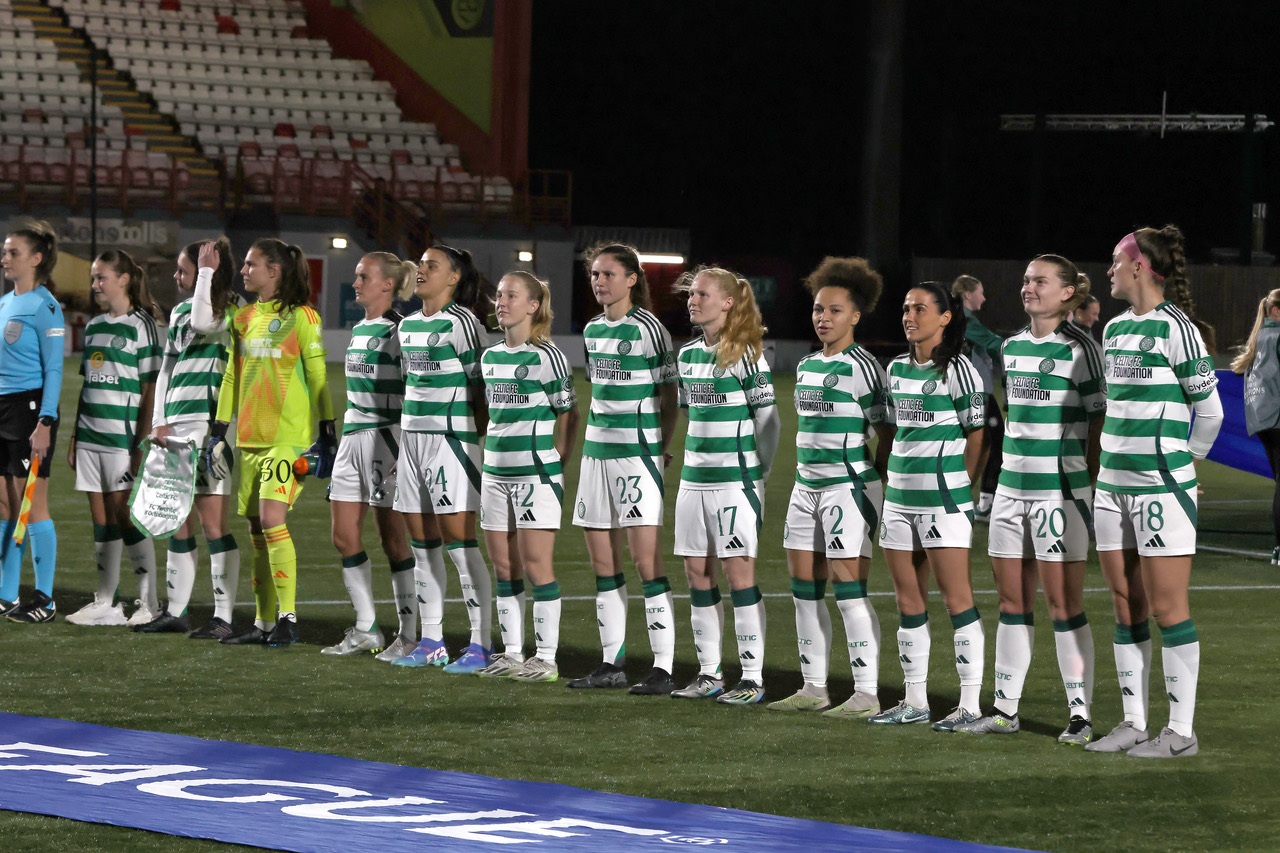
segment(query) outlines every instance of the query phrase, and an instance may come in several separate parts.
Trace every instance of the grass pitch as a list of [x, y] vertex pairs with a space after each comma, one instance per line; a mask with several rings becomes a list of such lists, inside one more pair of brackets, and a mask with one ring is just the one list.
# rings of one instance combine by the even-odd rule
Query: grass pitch
[[[1206, 463], [1202, 465], [1201, 553], [1196, 559], [1191, 604], [1203, 647], [1196, 731], [1203, 751], [1194, 759], [1160, 762], [1090, 754], [1054, 742], [1067, 719], [1047, 611], [1039, 603], [1035, 656], [1021, 706], [1023, 733], [1006, 739], [942, 735], [921, 727], [887, 730], [804, 715], [628, 695], [621, 691], [568, 691], [562, 684], [526, 685], [391, 667], [367, 657], [336, 659], [318, 654], [320, 647], [337, 641], [352, 619], [330, 535], [322, 486], [309, 485], [288, 521], [299, 551], [299, 612], [304, 644], [284, 651], [227, 647], [174, 635], [141, 636], [123, 629], [77, 628], [60, 619], [48, 626], [0, 625], [0, 710], [467, 772], [1042, 850], [1280, 850], [1280, 810], [1272, 758], [1280, 747], [1280, 693], [1274, 673], [1280, 645], [1274, 626], [1280, 578], [1268, 562], [1270, 481]], [[758, 574], [769, 618], [766, 684], [770, 699], [782, 698], [801, 685], [781, 533], [795, 444], [784, 440], [768, 493]], [[0, 835], [7, 851], [225, 851], [228, 845], [0, 810]], [[555, 553], [564, 602], [559, 663], [566, 678], [590, 671], [598, 660], [593, 583], [581, 535], [566, 518]], [[88, 507], [63, 460], [53, 475], [50, 504], [58, 526], [60, 562], [56, 599], [63, 615], [89, 600], [96, 585]], [[1111, 653], [1112, 607], [1094, 556], [1085, 599], [1097, 646], [1094, 722], [1103, 733], [1121, 718]], [[886, 706], [901, 698], [901, 673], [892, 653], [896, 614], [886, 570], [877, 551], [869, 587], [882, 624], [881, 701]], [[936, 594], [930, 604], [937, 653], [932, 656], [930, 704], [936, 716], [955, 706], [959, 690], [948, 649], [949, 622]], [[981, 525], [971, 551], [974, 582], [988, 637], [984, 708], [989, 701], [997, 607]], [[636, 681], [650, 668], [637, 578], [630, 571], [629, 675]], [[839, 702], [853, 690], [835, 607], [830, 693]], [[678, 599], [677, 682], [696, 672], [685, 596]], [[192, 622], [201, 625], [212, 610], [203, 540]], [[456, 601], [446, 607], [446, 639], [455, 650], [468, 639], [464, 608]], [[375, 564], [375, 591], [385, 603], [391, 588], [370, 522], [365, 541]], [[1167, 719], [1157, 649], [1152, 677], [1151, 724], [1156, 729]], [[790, 375], [777, 380], [786, 436], [795, 434]], [[70, 418], [80, 386], [74, 362], [69, 362], [61, 410]], [[668, 552], [665, 565], [677, 591], [686, 590], [680, 561]], [[669, 520], [679, 477], [675, 466], [667, 472]], [[333, 365], [329, 384], [341, 408], [341, 365]], [[240, 601], [250, 602], [248, 559], [241, 576]], [[135, 595], [132, 576], [125, 571], [120, 597]], [[394, 608], [380, 604], [383, 625], [394, 626]], [[252, 616], [252, 602], [237, 609], [238, 624]], [[725, 642], [726, 662], [735, 659], [731, 628]], [[577, 461], [569, 461], [567, 482], [573, 495]], [[237, 519], [232, 528], [247, 550], [245, 526]]]

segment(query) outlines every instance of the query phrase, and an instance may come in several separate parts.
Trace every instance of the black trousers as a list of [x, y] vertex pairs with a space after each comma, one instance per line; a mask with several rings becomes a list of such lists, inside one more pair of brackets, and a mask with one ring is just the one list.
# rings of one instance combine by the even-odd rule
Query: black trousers
[[1276, 484], [1276, 488], [1273, 496], [1272, 515], [1273, 527], [1277, 546], [1280, 546], [1280, 427], [1260, 431], [1255, 435], [1262, 443]]
[[999, 475], [1002, 468], [1002, 447], [1005, 422], [996, 396], [987, 394], [985, 398], [985, 413], [984, 442], [988, 447], [988, 457], [981, 479], [981, 492], [992, 494], [996, 491]]

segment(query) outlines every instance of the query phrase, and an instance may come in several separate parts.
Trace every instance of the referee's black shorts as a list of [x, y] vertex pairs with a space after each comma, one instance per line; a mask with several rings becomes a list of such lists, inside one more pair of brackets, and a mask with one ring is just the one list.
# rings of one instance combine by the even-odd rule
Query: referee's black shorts
[[[0, 475], [25, 479], [28, 475], [31, 452], [30, 437], [38, 423], [43, 390], [35, 389], [0, 396]], [[48, 478], [55, 446], [59, 421], [55, 420], [50, 430], [50, 444], [48, 453], [41, 462], [37, 477]]]

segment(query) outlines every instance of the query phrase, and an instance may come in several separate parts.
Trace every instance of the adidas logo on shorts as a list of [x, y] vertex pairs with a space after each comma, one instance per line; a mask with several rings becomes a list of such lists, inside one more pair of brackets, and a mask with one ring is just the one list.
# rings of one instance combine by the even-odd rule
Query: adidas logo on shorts
[[640, 511], [638, 506], [633, 506], [633, 508], [629, 511], [625, 517], [627, 519], [638, 519], [642, 518], [642, 514]]
[[520, 517], [519, 521], [524, 522], [536, 522], [536, 518], [534, 516], [531, 509], [529, 509]]
[[1058, 540], [1048, 549], [1048, 553], [1055, 554], [1060, 554], [1065, 553], [1065, 547], [1062, 540]]
[[931, 526], [924, 538], [927, 540], [931, 540], [940, 539], [940, 534], [936, 526]]
[[1166, 546], [1159, 534], [1157, 534], [1146, 542], [1144, 547], [1151, 548], [1162, 548]]
[[827, 550], [843, 550], [844, 548], [841, 540], [836, 536], [827, 546]]
[[453, 505], [446, 496], [442, 496], [435, 506], [440, 507], [448, 507]]
[[744, 548], [744, 546], [739, 539], [734, 535], [727, 544], [726, 547], [728, 549], [740, 549]]

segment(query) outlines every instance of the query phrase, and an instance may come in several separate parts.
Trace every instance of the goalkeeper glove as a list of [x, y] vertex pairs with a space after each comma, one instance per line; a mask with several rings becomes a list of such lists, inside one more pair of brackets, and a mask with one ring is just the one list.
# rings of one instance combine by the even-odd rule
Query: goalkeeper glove
[[226, 434], [229, 426], [227, 422], [216, 421], [212, 424], [205, 448], [205, 458], [206, 468], [210, 475], [216, 479], [223, 480], [230, 478], [235, 454], [226, 439]]

